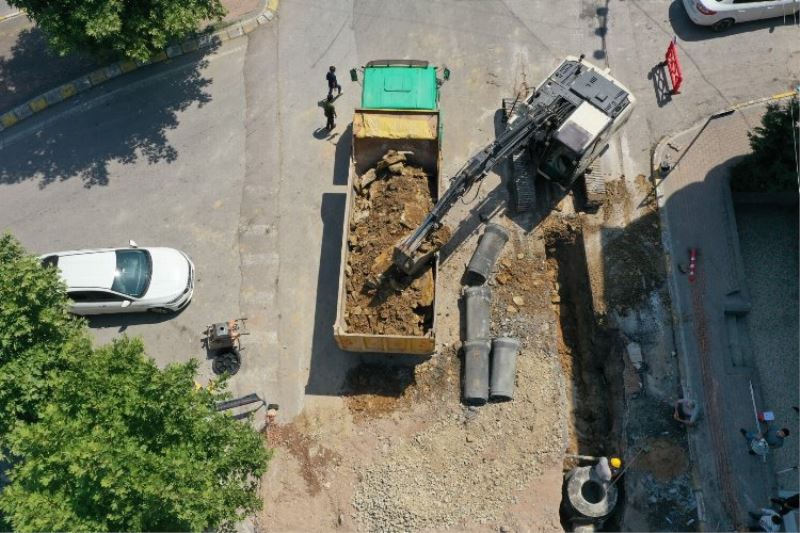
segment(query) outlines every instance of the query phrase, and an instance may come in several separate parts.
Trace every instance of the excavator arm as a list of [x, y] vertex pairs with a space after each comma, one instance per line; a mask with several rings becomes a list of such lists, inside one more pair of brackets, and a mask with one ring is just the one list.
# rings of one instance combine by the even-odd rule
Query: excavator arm
[[441, 226], [442, 220], [458, 199], [464, 196], [474, 184], [484, 179], [496, 165], [531, 142], [546, 143], [553, 125], [557, 123], [570, 103], [563, 101], [556, 101], [550, 105], [533, 107], [524, 102], [518, 102], [506, 129], [491, 143], [470, 158], [464, 166], [451, 178], [449, 187], [417, 229], [401, 241], [393, 250], [393, 261], [396, 267], [407, 274], [413, 274], [430, 259], [433, 253], [419, 254], [420, 247], [429, 235]]

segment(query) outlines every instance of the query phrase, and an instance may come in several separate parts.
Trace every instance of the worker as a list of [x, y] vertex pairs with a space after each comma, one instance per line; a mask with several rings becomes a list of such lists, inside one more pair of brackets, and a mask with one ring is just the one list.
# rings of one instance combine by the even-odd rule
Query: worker
[[267, 418], [267, 425], [268, 427], [274, 424], [278, 412], [279, 406], [278, 404], [269, 404], [267, 407], [266, 420]]
[[800, 504], [800, 494], [797, 493], [793, 495], [788, 497], [770, 498], [771, 502], [781, 507], [778, 509], [778, 513], [783, 516], [793, 511], [797, 511]]
[[700, 411], [700, 407], [696, 401], [689, 399], [680, 399], [675, 402], [673, 418], [680, 423], [689, 426], [695, 425], [699, 417]]
[[335, 108], [333, 102], [333, 98], [331, 94], [329, 94], [326, 99], [323, 103], [323, 109], [325, 116], [327, 120], [326, 127], [327, 130], [332, 130], [335, 126], [335, 120], [334, 120], [337, 116]]
[[753, 529], [754, 531], [775, 532], [779, 532], [783, 521], [782, 517], [774, 510], [767, 508], [763, 508], [758, 512], [749, 511], [749, 515], [754, 519], [757, 520], [757, 525]]
[[770, 429], [766, 433], [748, 431], [742, 427], [740, 431], [747, 440], [751, 455], [766, 455], [768, 449], [776, 449], [782, 447], [785, 439], [790, 433], [789, 428], [782, 428], [778, 430]]
[[613, 456], [610, 460], [605, 457], [601, 457], [593, 468], [594, 474], [607, 489], [612, 480], [618, 473], [622, 465], [621, 459]]
[[339, 90], [337, 96], [342, 94], [342, 87], [338, 83], [337, 78], [335, 73], [336, 69], [335, 66], [330, 66], [329, 71], [326, 75], [326, 79], [328, 83], [328, 97], [332, 99], [333, 90], [335, 89]]

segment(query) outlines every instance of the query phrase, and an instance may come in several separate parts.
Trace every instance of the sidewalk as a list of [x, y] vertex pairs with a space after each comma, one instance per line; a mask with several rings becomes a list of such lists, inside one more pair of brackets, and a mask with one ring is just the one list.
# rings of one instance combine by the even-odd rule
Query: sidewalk
[[[61, 84], [84, 75], [101, 66], [93, 58], [77, 54], [60, 57], [48, 49], [45, 36], [26, 16], [22, 15], [0, 22], [0, 114], [16, 106]], [[259, 7], [261, 0], [221, 0], [228, 12], [222, 23], [235, 20]]]
[[[662, 144], [654, 157], [658, 164], [667, 152], [674, 168], [658, 185], [664, 244], [670, 256], [669, 281], [685, 396], [699, 399], [704, 411], [700, 425], [690, 431], [689, 437], [697, 478], [699, 513], [704, 529], [716, 531], [748, 526], [747, 511], [769, 505], [769, 497], [777, 494], [775, 461], [797, 456], [797, 421], [795, 416], [781, 412], [776, 423], [788, 426], [793, 431], [784, 448], [771, 453], [765, 461], [750, 455], [738, 428], [755, 429], [750, 389], [752, 383], [759, 409], [778, 409], [766, 402], [763, 385], [772, 383], [779, 373], [791, 372], [791, 359], [785, 362], [790, 366], [772, 363], [766, 366], [763, 358], [753, 356], [763, 347], [751, 344], [752, 328], [760, 326], [746, 314], [729, 312], [737, 302], [750, 302], [750, 291], [741, 255], [735, 215], [727, 181], [728, 168], [750, 150], [746, 133], [760, 122], [765, 106], [756, 105], [716, 119], [670, 138], [673, 147]], [[678, 270], [678, 264], [687, 267], [689, 248], [698, 248], [697, 275], [694, 283]], [[782, 392], [792, 402], [797, 402], [797, 374], [795, 370], [794, 387]], [[769, 255], [762, 258], [765, 264], [772, 260]], [[797, 307], [797, 293], [792, 298]]]

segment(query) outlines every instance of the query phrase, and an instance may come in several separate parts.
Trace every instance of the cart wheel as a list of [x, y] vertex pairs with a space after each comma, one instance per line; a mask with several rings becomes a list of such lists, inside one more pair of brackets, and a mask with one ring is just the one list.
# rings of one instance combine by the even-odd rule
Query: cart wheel
[[229, 348], [216, 354], [212, 362], [212, 370], [215, 374], [220, 375], [226, 373], [232, 376], [238, 372], [241, 366], [241, 356], [239, 350], [235, 348]]

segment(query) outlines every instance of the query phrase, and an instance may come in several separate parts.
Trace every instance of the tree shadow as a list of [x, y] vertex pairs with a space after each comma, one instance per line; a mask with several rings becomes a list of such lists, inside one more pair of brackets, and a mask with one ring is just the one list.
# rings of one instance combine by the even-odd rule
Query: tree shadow
[[747, 32], [769, 29], [770, 34], [777, 27], [787, 25], [794, 26], [798, 25], [798, 18], [789, 11], [785, 16], [755, 21], [745, 22], [734, 24], [731, 28], [717, 33], [707, 26], [699, 26], [692, 22], [682, 4], [682, 0], [675, 0], [669, 7], [669, 21], [676, 36], [682, 41], [694, 41], [716, 39]]
[[0, 112], [4, 112], [42, 93], [100, 66], [92, 57], [79, 54], [72, 54], [62, 57], [51, 51], [48, 46], [46, 37], [39, 28], [33, 27], [20, 31], [8, 55], [0, 56], [0, 87], [4, 87], [0, 94]]
[[3, 163], [0, 173], [0, 185], [9, 185], [37, 179], [40, 189], [53, 183], [77, 178], [83, 181], [85, 187], [102, 186], [109, 184], [112, 164], [134, 164], [141, 158], [151, 164], [176, 161], [178, 152], [168, 141], [167, 132], [178, 127], [180, 113], [193, 105], [202, 106], [212, 100], [207, 88], [213, 81], [204, 77], [202, 71], [208, 63], [204, 56], [213, 52], [212, 47], [199, 52], [188, 55], [126, 75], [125, 85], [118, 89], [105, 87], [105, 95], [91, 90], [80, 109], [72, 108], [65, 115], [63, 106], [42, 113], [46, 126], [40, 127], [32, 134], [16, 135], [14, 128], [0, 135], [0, 152]]

